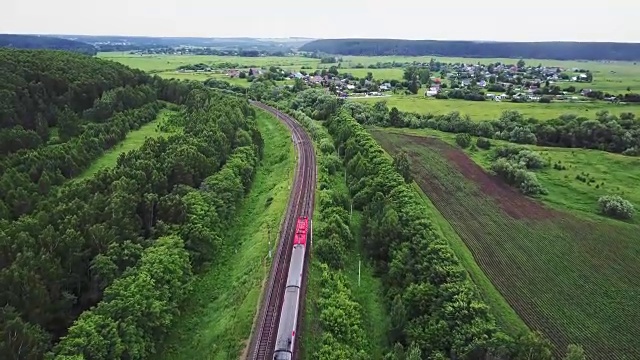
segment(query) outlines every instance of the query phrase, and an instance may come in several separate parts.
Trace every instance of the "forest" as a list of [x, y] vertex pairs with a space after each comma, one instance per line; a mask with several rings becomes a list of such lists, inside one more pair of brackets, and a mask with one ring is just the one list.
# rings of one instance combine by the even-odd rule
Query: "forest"
[[633, 61], [640, 59], [640, 44], [629, 43], [547, 42], [491, 42], [457, 41], [415, 40], [385, 39], [321, 39], [309, 42], [300, 47], [299, 51], [316, 52], [331, 54], [369, 56], [421, 56], [428, 55], [448, 57], [487, 58], [518, 58], [541, 59], [570, 60], [610, 60]]
[[[13, 70], [3, 74], [2, 104], [2, 130], [31, 131], [30, 142], [21, 142], [0, 155], [2, 196], [0, 231], [0, 352], [9, 359], [94, 359], [149, 358], [177, 314], [182, 301], [192, 291], [190, 280], [216, 259], [216, 249], [226, 241], [223, 232], [249, 187], [262, 152], [263, 142], [255, 123], [255, 113], [246, 100], [209, 89], [198, 83], [169, 81], [149, 76], [114, 63], [56, 51], [1, 50], [2, 67]], [[161, 107], [170, 107], [175, 113], [161, 126], [181, 129], [168, 136], [147, 140], [140, 148], [121, 155], [115, 167], [102, 170], [88, 179], [69, 181], [102, 152], [123, 138], [123, 134], [154, 118]]]
[[20, 49], [43, 49], [62, 50], [76, 52], [92, 56], [97, 54], [97, 49], [92, 45], [79, 41], [54, 37], [49, 36], [31, 35], [5, 34], [0, 34], [0, 48], [4, 47]]

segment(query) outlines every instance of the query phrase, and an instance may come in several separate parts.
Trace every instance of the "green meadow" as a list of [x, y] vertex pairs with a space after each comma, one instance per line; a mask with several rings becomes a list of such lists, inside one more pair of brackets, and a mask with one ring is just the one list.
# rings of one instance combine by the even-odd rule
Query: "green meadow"
[[633, 105], [615, 104], [601, 101], [597, 102], [555, 102], [546, 104], [533, 102], [529, 103], [498, 102], [492, 101], [470, 101], [455, 99], [440, 100], [419, 95], [395, 95], [388, 97], [377, 97], [353, 98], [353, 100], [373, 103], [384, 100], [389, 108], [396, 107], [400, 110], [424, 114], [441, 115], [456, 111], [464, 115], [469, 115], [472, 120], [497, 120], [503, 111], [510, 110], [520, 111], [525, 117], [532, 117], [542, 120], [552, 119], [564, 114], [574, 114], [592, 119], [597, 112], [605, 110], [618, 115], [623, 112], [631, 112], [640, 115], [640, 105]]

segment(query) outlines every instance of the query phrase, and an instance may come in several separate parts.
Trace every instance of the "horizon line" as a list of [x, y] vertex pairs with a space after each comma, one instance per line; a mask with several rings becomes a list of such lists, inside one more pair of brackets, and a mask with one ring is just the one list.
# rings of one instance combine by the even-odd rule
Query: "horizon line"
[[44, 36], [54, 37], [67, 36], [121, 37], [140, 38], [150, 38], [199, 39], [282, 39], [319, 40], [380, 40], [403, 41], [431, 41], [454, 42], [479, 42], [502, 43], [606, 43], [629, 44], [640, 44], [640, 42], [605, 40], [591, 40], [587, 41], [583, 40], [498, 40], [476, 39], [432, 39], [424, 38], [418, 39], [374, 37], [334, 37], [324, 38], [301, 36], [288, 36], [284, 37], [272, 36], [198, 36], [194, 35], [186, 36], [145, 35], [106, 34], [60, 33], [0, 33], [0, 35], [21, 35]]

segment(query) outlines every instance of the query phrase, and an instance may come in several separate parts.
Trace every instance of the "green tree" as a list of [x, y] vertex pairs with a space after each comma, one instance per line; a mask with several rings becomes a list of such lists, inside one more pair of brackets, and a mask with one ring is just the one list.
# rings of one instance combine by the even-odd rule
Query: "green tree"
[[472, 139], [470, 135], [466, 133], [460, 133], [456, 135], [455, 140], [458, 145], [462, 148], [468, 148], [471, 144]]
[[393, 164], [396, 170], [403, 178], [406, 183], [412, 183], [412, 178], [410, 164], [407, 153], [403, 151], [395, 155], [393, 160]]
[[586, 356], [582, 346], [578, 345], [570, 344], [567, 348], [566, 357], [565, 355], [564, 360], [585, 360]]

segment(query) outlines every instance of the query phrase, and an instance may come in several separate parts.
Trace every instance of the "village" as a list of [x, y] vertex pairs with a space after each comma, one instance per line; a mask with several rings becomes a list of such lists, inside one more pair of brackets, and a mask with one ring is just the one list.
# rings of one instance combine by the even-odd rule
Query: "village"
[[[230, 78], [254, 79], [265, 76], [283, 78], [301, 81], [309, 86], [326, 88], [341, 98], [353, 97], [388, 96], [396, 94], [417, 94], [440, 99], [462, 99], [474, 101], [496, 101], [533, 102], [602, 100], [615, 102], [619, 99], [614, 95], [591, 89], [589, 85], [593, 80], [593, 74], [584, 69], [537, 66], [526, 66], [522, 60], [515, 64], [487, 64], [441, 63], [413, 63], [407, 67], [428, 71], [429, 77], [418, 83], [413, 93], [411, 83], [408, 79], [374, 79], [375, 69], [371, 69], [367, 76], [360, 78], [354, 76], [346, 69], [333, 66], [327, 69], [305, 70], [293, 71], [273, 66], [269, 69], [257, 68], [227, 70], [226, 75]], [[196, 71], [214, 71], [210, 67]]]

